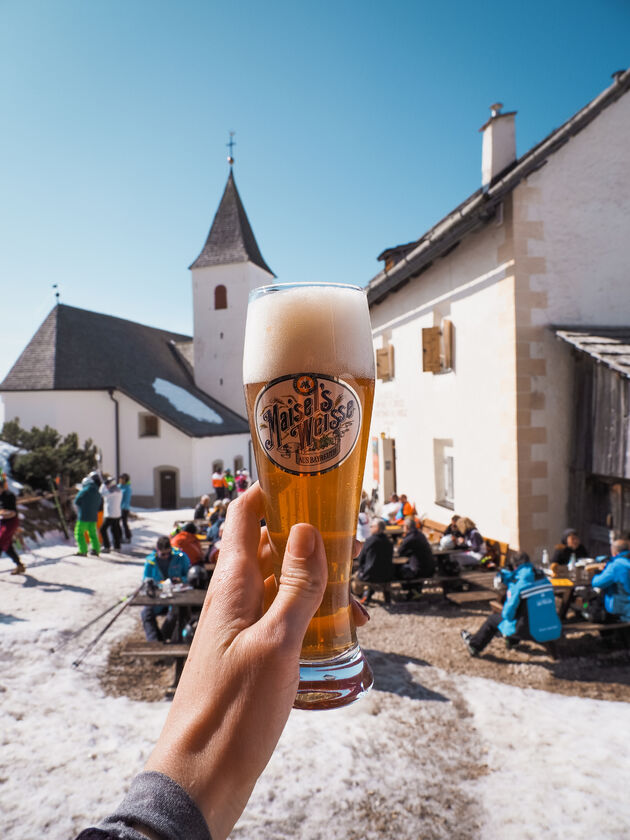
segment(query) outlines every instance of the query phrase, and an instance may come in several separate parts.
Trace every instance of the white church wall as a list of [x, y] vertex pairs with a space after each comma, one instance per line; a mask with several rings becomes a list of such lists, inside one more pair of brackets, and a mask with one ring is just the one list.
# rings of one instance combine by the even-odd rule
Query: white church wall
[[[160, 469], [173, 469], [176, 473], [177, 505], [186, 504], [194, 497], [194, 489], [192, 479], [192, 449], [190, 437], [162, 419], [158, 417], [158, 436], [140, 436], [140, 415], [148, 413], [146, 408], [121, 392], [116, 392], [115, 397], [119, 400], [120, 446], [120, 471], [130, 474], [133, 491], [133, 503], [142, 506], [156, 507], [161, 505], [159, 478]], [[115, 462], [110, 462], [111, 466], [103, 465], [113, 473], [116, 469]]]
[[29, 429], [36, 426], [41, 428], [47, 424], [65, 436], [73, 432], [77, 432], [81, 445], [89, 437], [102, 450], [105, 461], [110, 464], [114, 464], [115, 436], [115, 406], [106, 391], [37, 391], [19, 392], [3, 392], [0, 397], [4, 411], [4, 419], [8, 421], [19, 417], [21, 427]]
[[[248, 297], [251, 290], [258, 286], [270, 284], [275, 280], [268, 272], [248, 262], [192, 269], [194, 325], [194, 361], [195, 381], [197, 386], [242, 416], [247, 416], [242, 385], [243, 348]], [[227, 294], [227, 309], [215, 309], [215, 288], [223, 284]]]
[[[221, 462], [224, 470], [229, 468], [234, 476], [237, 468], [243, 468], [248, 470], [252, 478], [256, 477], [255, 466], [252, 459], [253, 474], [250, 468], [250, 434], [238, 434], [209, 438], [193, 438], [192, 454], [193, 468], [193, 485], [196, 490], [197, 497], [205, 493], [212, 494], [212, 484], [211, 479], [214, 462]], [[240, 463], [243, 467], [237, 467]]]

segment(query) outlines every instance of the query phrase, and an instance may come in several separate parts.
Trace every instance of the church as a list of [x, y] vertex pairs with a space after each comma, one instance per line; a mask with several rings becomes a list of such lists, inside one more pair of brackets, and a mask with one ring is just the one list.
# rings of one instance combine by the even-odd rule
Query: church
[[112, 474], [129, 473], [134, 491], [133, 502], [139, 506], [174, 508], [190, 506], [211, 487], [211, 473], [218, 467], [235, 471], [244, 468], [256, 475], [242, 386], [243, 341], [248, 297], [252, 289], [272, 282], [275, 276], [261, 255], [230, 168], [227, 183], [204, 247], [190, 267], [193, 287], [193, 337], [58, 303], [50, 312], [0, 386], [5, 421], [18, 418], [22, 428], [49, 425], [64, 435], [76, 431], [81, 443], [90, 437], [103, 453], [103, 469]]

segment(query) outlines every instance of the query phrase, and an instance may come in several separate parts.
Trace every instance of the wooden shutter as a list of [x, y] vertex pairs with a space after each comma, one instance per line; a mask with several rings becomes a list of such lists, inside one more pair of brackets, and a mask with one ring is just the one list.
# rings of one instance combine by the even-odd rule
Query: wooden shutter
[[435, 373], [441, 371], [440, 349], [441, 339], [441, 331], [439, 327], [422, 328], [423, 372], [431, 372]]
[[377, 378], [384, 381], [388, 381], [394, 378], [394, 347], [390, 344], [383, 348], [376, 350], [376, 372]]
[[442, 330], [442, 355], [443, 369], [448, 370], [452, 369], [453, 363], [453, 325], [451, 321], [445, 318], [442, 322], [441, 332]]

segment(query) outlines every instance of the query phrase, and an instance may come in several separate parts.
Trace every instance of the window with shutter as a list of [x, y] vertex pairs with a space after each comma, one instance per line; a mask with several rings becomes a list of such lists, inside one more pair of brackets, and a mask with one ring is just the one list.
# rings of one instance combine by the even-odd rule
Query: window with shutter
[[394, 348], [391, 344], [376, 350], [376, 376], [383, 381], [391, 381], [394, 377]]
[[440, 348], [441, 331], [439, 327], [422, 328], [422, 332], [423, 372], [430, 372], [435, 373], [441, 371]]

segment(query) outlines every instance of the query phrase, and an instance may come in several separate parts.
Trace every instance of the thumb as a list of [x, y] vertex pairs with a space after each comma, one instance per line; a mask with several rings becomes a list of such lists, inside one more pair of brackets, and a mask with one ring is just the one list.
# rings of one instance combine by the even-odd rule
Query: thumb
[[282, 632], [284, 640], [290, 645], [301, 647], [309, 622], [320, 605], [327, 582], [327, 562], [322, 538], [317, 529], [308, 524], [302, 523], [293, 526], [290, 532], [283, 560], [280, 580], [277, 594], [264, 619]]

